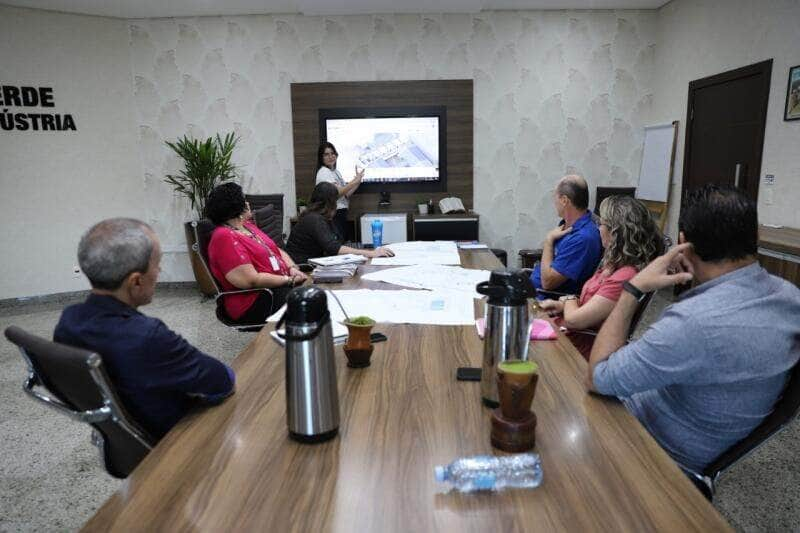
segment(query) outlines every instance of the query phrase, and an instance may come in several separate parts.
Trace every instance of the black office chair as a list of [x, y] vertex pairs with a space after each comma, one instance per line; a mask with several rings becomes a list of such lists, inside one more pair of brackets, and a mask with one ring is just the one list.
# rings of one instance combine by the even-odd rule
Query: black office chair
[[[263, 206], [255, 207], [252, 201], [249, 202], [254, 216], [254, 221], [256, 225], [274, 241], [279, 248], [285, 248], [285, 235], [283, 231], [283, 213], [282, 209], [277, 208], [275, 203], [265, 203]], [[282, 203], [283, 195], [248, 195], [247, 198], [253, 198], [279, 196]]]
[[636, 189], [635, 187], [596, 187], [595, 200], [595, 206], [593, 212], [596, 216], [599, 216], [599, 207], [603, 200], [610, 196], [625, 196], [634, 197]]
[[284, 213], [283, 203], [284, 195], [280, 192], [275, 194], [246, 194], [245, 199], [249, 204], [252, 211], [258, 210], [268, 205], [272, 205], [276, 212]]
[[[93, 427], [92, 442], [100, 448], [107, 473], [118, 478], [126, 478], [156, 444], [156, 440], [137, 424], [124, 409], [103, 367], [102, 358], [93, 352], [49, 341], [28, 333], [16, 326], [10, 326], [5, 331], [5, 336], [18, 347], [28, 366], [28, 376], [22, 389], [34, 399], [75, 420], [89, 424]], [[44, 387], [52, 396], [36, 391], [36, 387]]]
[[746, 437], [723, 453], [713, 461], [701, 472], [695, 472], [685, 467], [681, 467], [690, 477], [701, 492], [711, 501], [715, 492], [717, 480], [722, 473], [766, 442], [770, 438], [783, 429], [800, 413], [800, 362], [793, 369], [781, 396], [777, 401], [772, 412]]
[[504, 267], [507, 267], [507, 253], [505, 250], [497, 248], [491, 248], [490, 250], [495, 256], [501, 262]]
[[259, 293], [265, 290], [272, 298], [273, 292], [267, 288], [246, 289], [231, 291], [223, 291], [219, 282], [212, 273], [209, 267], [208, 248], [212, 233], [216, 227], [209, 219], [201, 219], [203, 220], [191, 222], [195, 236], [195, 243], [192, 247], [193, 252], [197, 254], [203, 266], [214, 285], [215, 291], [216, 315], [219, 321], [227, 326], [239, 331], [248, 332], [260, 331], [264, 325], [263, 323], [257, 324], [239, 324], [234, 322], [227, 314], [223, 305], [224, 297], [231, 294]]

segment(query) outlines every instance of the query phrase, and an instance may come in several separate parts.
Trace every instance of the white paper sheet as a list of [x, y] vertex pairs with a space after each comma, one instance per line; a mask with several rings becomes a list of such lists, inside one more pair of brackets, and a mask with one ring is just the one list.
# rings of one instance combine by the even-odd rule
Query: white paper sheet
[[[366, 315], [379, 323], [407, 323], [441, 325], [474, 325], [474, 305], [472, 296], [464, 292], [453, 291], [381, 290], [361, 289], [357, 290], [339, 290], [333, 291], [350, 317]], [[333, 322], [341, 322], [346, 318], [332, 296], [328, 295], [328, 307]], [[278, 321], [286, 306], [269, 318], [268, 322]]]
[[478, 283], [489, 280], [491, 272], [487, 270], [466, 269], [461, 267], [441, 265], [428, 265], [407, 266], [383, 270], [362, 275], [362, 279], [383, 282], [406, 287], [439, 291], [454, 291], [466, 293], [474, 298], [482, 297], [475, 291], [475, 287]]
[[310, 264], [320, 266], [330, 266], [350, 264], [360, 264], [366, 262], [366, 257], [355, 254], [344, 254], [342, 255], [329, 256], [327, 257], [311, 258], [308, 260]]
[[373, 258], [371, 264], [378, 266], [393, 266], [430, 264], [451, 265], [460, 265], [460, 258], [456, 243], [452, 241], [410, 241], [401, 243], [394, 243], [387, 246], [395, 253], [394, 257]]

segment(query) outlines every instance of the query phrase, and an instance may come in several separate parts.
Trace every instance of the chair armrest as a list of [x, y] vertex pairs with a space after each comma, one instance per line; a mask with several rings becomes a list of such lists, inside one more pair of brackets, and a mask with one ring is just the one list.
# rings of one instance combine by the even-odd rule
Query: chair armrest
[[36, 375], [30, 375], [23, 386], [23, 390], [32, 398], [76, 421], [88, 423], [95, 423], [111, 419], [113, 414], [111, 408], [107, 405], [92, 410], [80, 411], [75, 410], [69, 407], [57, 399], [34, 390], [37, 383]]
[[248, 293], [255, 292], [265, 291], [272, 294], [272, 290], [268, 288], [255, 288], [251, 289], [243, 289], [239, 290], [229, 291], [220, 292], [216, 297], [217, 299], [223, 296], [235, 294], [244, 294]]
[[598, 333], [597, 331], [582, 329], [580, 330], [568, 330], [571, 332], [569, 333], [586, 335], [596, 337]]

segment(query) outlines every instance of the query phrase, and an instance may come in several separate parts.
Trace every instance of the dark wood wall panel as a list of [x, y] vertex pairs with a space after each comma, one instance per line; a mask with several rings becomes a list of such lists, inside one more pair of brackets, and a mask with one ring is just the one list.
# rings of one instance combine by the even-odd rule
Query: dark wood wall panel
[[[298, 197], [307, 198], [314, 187], [316, 172], [316, 154], [319, 143], [319, 108], [354, 107], [443, 106], [447, 108], [446, 123], [447, 191], [419, 193], [392, 193], [392, 207], [385, 211], [396, 212], [414, 211], [418, 197], [432, 198], [437, 201], [443, 197], [454, 196], [461, 198], [466, 208], [473, 209], [473, 85], [472, 80], [428, 80], [424, 81], [393, 81], [314, 83], [291, 83], [291, 93], [294, 151], [295, 185]], [[350, 217], [356, 219], [362, 212], [377, 212], [378, 193], [356, 193], [350, 200]], [[339, 169], [350, 173], [353, 169]]]

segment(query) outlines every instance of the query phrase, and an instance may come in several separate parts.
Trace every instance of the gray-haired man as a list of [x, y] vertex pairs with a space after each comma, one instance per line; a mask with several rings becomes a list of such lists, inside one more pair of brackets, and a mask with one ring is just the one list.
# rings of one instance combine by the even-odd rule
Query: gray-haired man
[[124, 405], [140, 425], [156, 438], [160, 438], [198, 402], [209, 404], [218, 403], [234, 392], [234, 373], [228, 366], [201, 352], [167, 327], [161, 320], [140, 314], [136, 309], [152, 300], [160, 268], [161, 249], [157, 236], [148, 225], [135, 219], [117, 218], [102, 221], [91, 228], [81, 239], [78, 251], [79, 264], [91, 283], [92, 292], [85, 302], [65, 308], [54, 334], [55, 341], [91, 350], [100, 354]]

